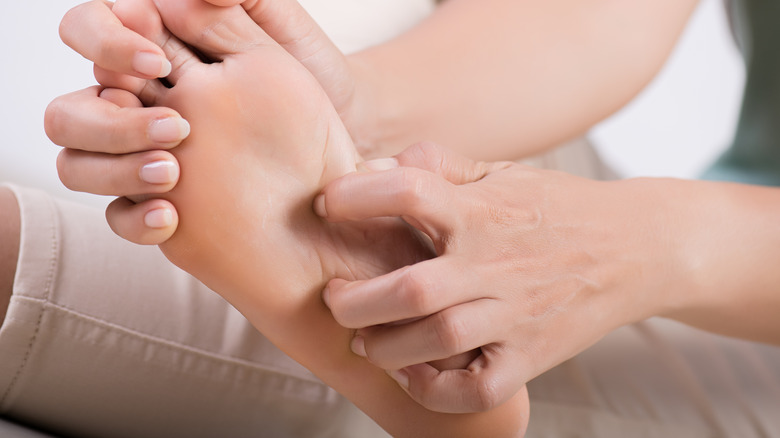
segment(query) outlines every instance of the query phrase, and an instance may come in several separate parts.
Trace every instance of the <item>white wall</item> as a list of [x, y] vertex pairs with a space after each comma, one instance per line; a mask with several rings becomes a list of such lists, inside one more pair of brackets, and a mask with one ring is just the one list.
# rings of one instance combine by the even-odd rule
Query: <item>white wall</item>
[[[660, 77], [636, 102], [594, 130], [593, 136], [606, 158], [627, 175], [658, 175], [691, 176], [721, 147], [727, 143], [732, 133], [743, 75], [738, 56], [731, 43], [719, 0], [704, 0], [679, 48]], [[5, 1], [0, 19], [0, 52], [3, 56], [0, 72], [0, 181], [9, 181], [45, 188], [65, 196], [93, 203], [106, 202], [92, 196], [73, 194], [62, 188], [57, 178], [54, 162], [59, 148], [50, 144], [42, 129], [44, 107], [56, 96], [92, 85], [91, 65], [60, 43], [57, 31], [59, 21], [66, 11], [82, 0], [29, 1]]]
[[657, 176], [696, 177], [731, 140], [736, 124], [745, 76], [741, 58], [732, 39], [722, 0], [703, 0], [669, 61], [659, 76], [639, 97], [621, 111], [594, 129], [591, 136], [605, 159], [625, 176]]

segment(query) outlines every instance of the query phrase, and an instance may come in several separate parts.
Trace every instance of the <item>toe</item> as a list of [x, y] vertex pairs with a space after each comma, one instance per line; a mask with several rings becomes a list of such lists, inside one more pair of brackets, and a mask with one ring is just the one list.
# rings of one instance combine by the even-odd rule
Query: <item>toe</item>
[[222, 61], [228, 56], [248, 51], [258, 46], [267, 45], [276, 45], [275, 41], [271, 38], [257, 25], [240, 5], [228, 7], [221, 7], [199, 0], [153, 0], [159, 11], [166, 28], [183, 41], [194, 47], [211, 60]]
[[[123, 25], [139, 34], [161, 47], [171, 64], [171, 72], [166, 78], [173, 86], [190, 66], [202, 63], [189, 47], [171, 34], [166, 28], [153, 0], [116, 0], [112, 10]], [[146, 91], [154, 90], [158, 93], [163, 92], [156, 82], [151, 86], [135, 86]]]

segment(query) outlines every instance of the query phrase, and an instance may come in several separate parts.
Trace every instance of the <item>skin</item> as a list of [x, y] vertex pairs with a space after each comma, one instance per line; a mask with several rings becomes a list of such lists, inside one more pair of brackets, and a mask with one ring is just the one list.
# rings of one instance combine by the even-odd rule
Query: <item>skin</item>
[[14, 279], [19, 251], [20, 239], [20, 214], [18, 205], [15, 197], [9, 189], [5, 188], [0, 188], [0, 224], [4, 224], [0, 229], [0, 242], [4, 242], [0, 247], [0, 326], [4, 320], [12, 292]]
[[[780, 189], [744, 185], [668, 179], [639, 179], [599, 182], [510, 163], [477, 163], [430, 144], [416, 146], [397, 156], [395, 167], [383, 161], [384, 171], [351, 174], [329, 184], [315, 203], [318, 213], [332, 222], [359, 221], [377, 217], [400, 217], [431, 237], [440, 256], [367, 281], [331, 280], [325, 292], [330, 309], [341, 324], [358, 330], [352, 349], [378, 366], [397, 370], [411, 396], [425, 405], [478, 409], [501, 402], [527, 381], [586, 348], [615, 328], [654, 316], [665, 316], [711, 332], [780, 345], [778, 274], [774, 261], [780, 254], [780, 227], [776, 224], [780, 208]], [[465, 374], [434, 370], [424, 362], [481, 346], [482, 353]], [[459, 394], [475, 386], [499, 387], [493, 399], [467, 402]]]
[[[421, 140], [435, 140], [476, 159], [514, 159], [535, 154], [581, 133], [628, 102], [659, 71], [696, 4], [695, 0], [631, 1], [600, 0], [586, 3], [570, 0], [535, 2], [448, 0], [429, 19], [399, 38], [347, 57], [339, 52], [295, 0], [267, 2], [251, 0], [241, 3], [254, 20], [312, 73], [330, 98], [363, 156], [373, 158], [392, 155]], [[118, 109], [98, 99], [99, 93], [85, 91], [54, 100], [47, 113], [47, 131], [54, 142], [64, 147], [59, 166], [62, 183], [75, 190], [120, 196], [163, 193], [175, 179], [166, 185], [144, 183], [139, 177], [139, 158], [129, 159], [124, 155], [147, 152], [156, 146], [148, 141], [148, 128], [154, 121], [176, 113], [164, 107]], [[68, 12], [60, 27], [63, 41], [96, 64], [96, 77], [102, 85], [140, 92], [143, 83], [129, 61], [139, 53], [159, 53], [159, 48], [127, 29], [112, 16], [109, 2], [94, 0]], [[144, 222], [144, 214], [155, 207], [142, 204], [109, 209], [107, 219], [118, 234], [131, 241], [144, 244], [162, 243], [175, 229], [175, 222], [152, 230]], [[210, 0], [215, 4], [239, 4], [238, 0]], [[112, 179], [105, 178], [105, 168], [112, 168]], [[174, 146], [181, 138], [165, 144], [164, 149]]]
[[[291, 54], [300, 60], [322, 86], [362, 152], [370, 157], [393, 153], [412, 142], [424, 138], [437, 139], [473, 157], [511, 159], [530, 155], [579, 133], [630, 100], [659, 69], [696, 3], [692, 1], [646, 2], [513, 2], [494, 0], [488, 8], [484, 2], [449, 0], [429, 19], [403, 37], [347, 58], [340, 54], [292, 1], [243, 3], [245, 10]], [[105, 103], [96, 103], [99, 93], [82, 93], [56, 101], [47, 113], [54, 119], [69, 120], [49, 130], [52, 140], [66, 147], [60, 161], [60, 173], [64, 183], [73, 189], [121, 195], [164, 193], [175, 178], [163, 185], [146, 186], [137, 180], [142, 160], [128, 161], [127, 156], [145, 152], [154, 146], [138, 140], [153, 114], [124, 111], [147, 123], [126, 124], [117, 117], [120, 109], [134, 109], [124, 105], [109, 108]], [[131, 36], [108, 19], [102, 21], [112, 38], [89, 40], [75, 18], [62, 23], [63, 40], [97, 63], [96, 76], [103, 85], [128, 89], [143, 96], [145, 83], [118, 60], [120, 52], [100, 48], [119, 47], [125, 59], [140, 50], [152, 50], [139, 44], [127, 44]], [[176, 227], [176, 208], [162, 199], [136, 203], [119, 200], [106, 213], [116, 233], [138, 243], [158, 243], [167, 239]], [[508, 391], [488, 397], [466, 399], [451, 394], [478, 387], [497, 387], [495, 379], [484, 378], [439, 394], [412, 395], [429, 408], [454, 411], [481, 409], [506, 399]], [[613, 322], [551, 355], [512, 379], [510, 361], [503, 361], [502, 379], [513, 381], [506, 391], [518, 389], [519, 383], [596, 341]], [[79, 133], [85, 130], [98, 133], [110, 129], [122, 137], [123, 151], [116, 151]], [[369, 337], [360, 337], [352, 346], [357, 352], [390, 350]], [[158, 227], [148, 227], [143, 219], [151, 211], [164, 209], [172, 219]], [[100, 8], [103, 13], [111, 9], [104, 3], [92, 2], [69, 16], [84, 18]], [[97, 169], [117, 168], [116, 174], [128, 177], [125, 185], [117, 177], [107, 181]], [[89, 120], [82, 120], [78, 108], [91, 105], [94, 110]], [[90, 167], [79, 149], [86, 149], [94, 162]], [[376, 363], [387, 368], [399, 365], [379, 358]], [[485, 192], [484, 204], [498, 194]], [[441, 345], [432, 345], [436, 356], [441, 355]], [[437, 387], [431, 384], [426, 392], [433, 393]], [[118, 53], [106, 58], [104, 53]]]
[[[123, 24], [161, 47], [172, 62], [171, 89], [152, 81], [140, 89], [139, 98], [145, 104], [172, 108], [191, 122], [191, 134], [177, 147], [169, 151], [184, 169], [175, 188], [163, 196], [180, 213], [177, 232], [160, 247], [168, 258], [226, 298], [276, 345], [354, 403], [394, 436], [477, 436], [514, 437], [523, 435], [528, 417], [528, 400], [525, 391], [489, 412], [458, 415], [432, 412], [412, 401], [385, 372], [350, 352], [349, 343], [354, 332], [337, 324], [319, 296], [329, 278], [366, 279], [432, 256], [428, 245], [399, 220], [388, 220], [337, 227], [323, 221], [312, 212], [311, 201], [327, 182], [355, 170], [357, 152], [326, 93], [307, 70], [254, 23], [242, 8], [217, 8], [197, 0], [120, 0], [112, 8]], [[468, 355], [435, 364], [440, 368], [461, 367], [473, 357]], [[215, 63], [202, 63], [180, 40], [189, 44]], [[275, 86], [256, 87], [257, 83]]]

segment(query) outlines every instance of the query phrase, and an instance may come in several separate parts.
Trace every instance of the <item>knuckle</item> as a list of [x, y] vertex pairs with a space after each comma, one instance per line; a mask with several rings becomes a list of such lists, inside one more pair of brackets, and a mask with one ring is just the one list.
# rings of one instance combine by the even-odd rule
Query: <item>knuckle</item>
[[440, 312], [433, 316], [431, 330], [432, 336], [430, 341], [434, 345], [429, 345], [432, 350], [448, 357], [464, 352], [463, 344], [468, 334], [468, 330], [463, 321], [459, 318], [447, 312]]
[[423, 141], [412, 146], [409, 151], [410, 154], [415, 161], [425, 165], [426, 168], [431, 168], [431, 166], [436, 166], [442, 163], [444, 156], [444, 149], [438, 144], [431, 141]]
[[429, 276], [417, 269], [407, 269], [401, 281], [402, 299], [408, 309], [417, 316], [422, 316], [430, 313], [434, 310], [435, 300], [435, 295], [434, 285]]
[[478, 412], [483, 412], [491, 410], [500, 404], [501, 398], [500, 386], [496, 380], [492, 378], [488, 378], [486, 379], [479, 379], [475, 384], [473, 397], [471, 399], [473, 404], [472, 409]]
[[406, 168], [401, 169], [399, 177], [400, 181], [398, 187], [398, 202], [408, 207], [413, 210], [417, 210], [424, 202], [423, 200], [427, 191], [428, 184], [426, 180], [420, 176], [420, 174], [412, 169]]

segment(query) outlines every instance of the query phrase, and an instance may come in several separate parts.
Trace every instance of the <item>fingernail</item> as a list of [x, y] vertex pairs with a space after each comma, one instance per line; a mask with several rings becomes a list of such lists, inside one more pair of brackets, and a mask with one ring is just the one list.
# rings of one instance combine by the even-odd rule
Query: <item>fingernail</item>
[[320, 194], [315, 198], [313, 206], [314, 210], [316, 214], [323, 218], [327, 217], [327, 211], [325, 205], [325, 198], [324, 194]]
[[330, 292], [329, 287], [326, 286], [323, 291], [322, 294], [322, 299], [326, 307], [330, 308], [330, 299], [329, 294]]
[[187, 137], [190, 133], [190, 126], [188, 122], [182, 118], [178, 117], [167, 117], [169, 118], [158, 119], [151, 122], [148, 129], [148, 133], [149, 139], [156, 143], [175, 143], [180, 141]]
[[397, 159], [392, 157], [390, 158], [384, 158], [366, 161], [357, 164], [358, 171], [379, 171], [388, 170], [399, 167], [399, 163]]
[[388, 375], [394, 380], [402, 387], [408, 390], [409, 386], [409, 378], [408, 374], [403, 371], [399, 370], [391, 370], [387, 371]]
[[132, 66], [135, 71], [144, 75], [159, 78], [166, 77], [172, 72], [172, 65], [165, 57], [155, 53], [145, 52], [139, 52], [135, 54], [132, 62]]
[[149, 163], [143, 166], [140, 170], [140, 178], [145, 182], [151, 184], [166, 184], [176, 181], [177, 176], [177, 166], [171, 161], [162, 160]]
[[351, 342], [351, 349], [353, 353], [364, 358], [368, 356], [365, 348], [365, 339], [361, 336], [355, 336]]
[[165, 228], [173, 224], [173, 213], [169, 209], [165, 208], [151, 210], [145, 214], [144, 221], [145, 225], [150, 228]]

